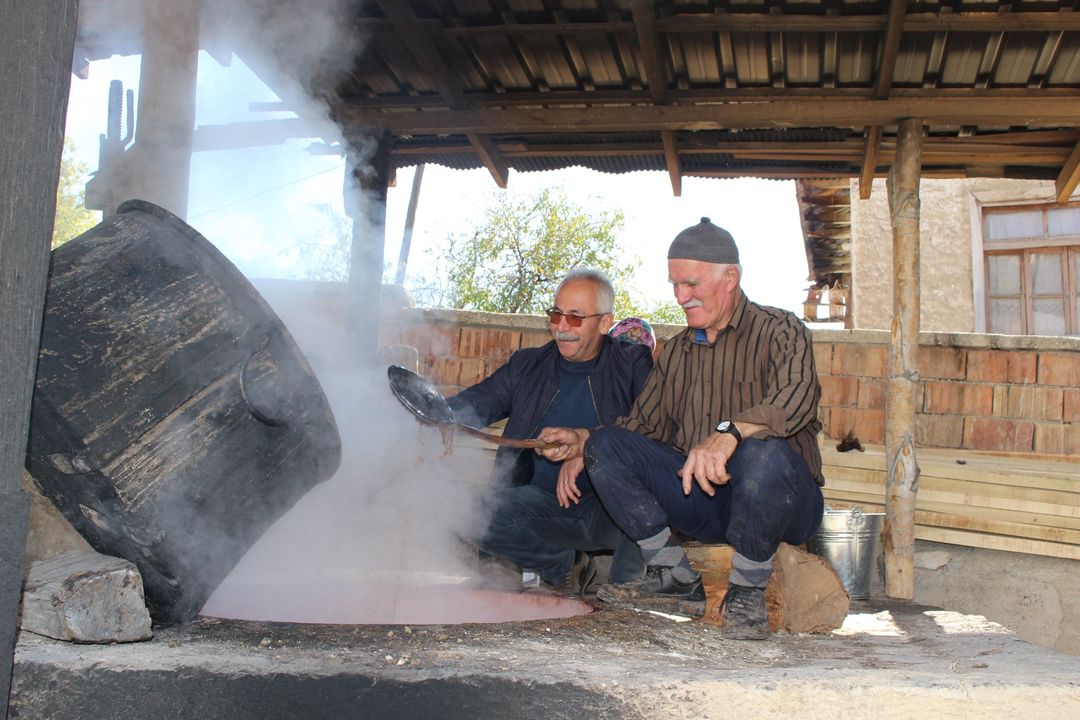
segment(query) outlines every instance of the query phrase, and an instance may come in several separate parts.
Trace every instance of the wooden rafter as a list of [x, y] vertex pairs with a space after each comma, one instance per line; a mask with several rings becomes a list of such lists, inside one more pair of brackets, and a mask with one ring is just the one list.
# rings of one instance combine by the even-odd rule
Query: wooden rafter
[[[874, 89], [873, 98], [881, 100], [889, 97], [903, 30], [907, 4], [906, 0], [890, 0], [888, 18], [883, 37], [881, 60]], [[859, 195], [861, 199], [869, 199], [871, 195], [873, 179], [876, 172], [878, 149], [882, 135], [882, 128], [879, 124], [867, 127], [866, 146], [859, 181]]]
[[[402, 42], [427, 76], [434, 87], [452, 111], [468, 111], [471, 106], [465, 98], [463, 86], [445, 71], [446, 63], [440, 56], [424, 31], [423, 26], [407, 4], [393, 0], [379, 0], [379, 6], [392, 24]], [[505, 189], [508, 181], [508, 168], [504, 159], [500, 157], [494, 143], [481, 132], [468, 132], [467, 137], [498, 186]]]
[[1066, 202], [1071, 196], [1073, 192], [1080, 183], [1080, 142], [1074, 148], [1063, 166], [1061, 171], [1056, 180], [1056, 198], [1058, 202]]
[[653, 101], [659, 105], [667, 104], [669, 100], [669, 95], [667, 87], [667, 79], [661, 59], [660, 50], [653, 4], [650, 0], [634, 0], [632, 7], [634, 21], [632, 26], [636, 32], [647, 77], [646, 78]]
[[681, 167], [679, 159], [679, 152], [676, 139], [673, 131], [667, 130], [661, 130], [661, 136], [667, 168], [671, 182], [674, 196], [680, 197], [682, 188], [681, 177]]

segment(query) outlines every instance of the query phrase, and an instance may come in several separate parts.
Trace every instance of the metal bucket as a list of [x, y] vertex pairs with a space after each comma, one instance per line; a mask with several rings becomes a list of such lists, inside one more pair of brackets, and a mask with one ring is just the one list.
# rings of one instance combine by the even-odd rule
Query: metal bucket
[[852, 599], [867, 599], [870, 594], [870, 586], [873, 573], [882, 554], [882, 541], [881, 536], [885, 513], [865, 513], [858, 507], [848, 510], [825, 509], [819, 530], [807, 541], [810, 551], [827, 559], [839, 575], [842, 583]]

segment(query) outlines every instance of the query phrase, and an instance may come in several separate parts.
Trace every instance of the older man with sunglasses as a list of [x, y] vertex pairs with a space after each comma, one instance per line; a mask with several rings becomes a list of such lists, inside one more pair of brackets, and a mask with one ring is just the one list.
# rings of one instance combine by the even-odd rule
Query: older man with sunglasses
[[706, 600], [700, 575], [693, 570], [679, 542], [679, 534], [710, 543], [728, 543], [735, 549], [721, 633], [730, 639], [765, 639], [769, 632], [764, 591], [780, 541], [800, 545], [816, 530], [823, 512], [821, 459], [817, 444], [819, 387], [809, 329], [791, 312], [752, 303], [742, 291], [738, 248], [729, 232], [704, 219], [679, 233], [668, 249], [668, 270], [674, 293], [685, 314], [688, 328], [667, 342], [648, 381], [629, 414], [613, 424], [593, 431], [547, 427], [539, 437], [560, 444], [544, 453], [552, 459], [568, 461], [582, 455], [597, 491], [616, 521], [642, 549], [649, 570], [642, 579], [600, 587], [597, 598], [615, 604], [702, 614]]
[[[583, 269], [570, 272], [560, 283], [549, 316], [552, 340], [541, 347], [518, 350], [494, 374], [449, 400], [456, 417], [478, 427], [505, 419], [504, 437], [533, 439], [544, 426], [587, 428], [610, 423], [628, 411], [653, 366], [648, 347], [617, 342], [605, 334], [613, 322], [614, 291], [608, 278], [599, 271]], [[547, 587], [582, 594], [597, 571], [590, 552], [614, 550], [609, 577], [616, 583], [638, 579], [645, 571], [640, 549], [617, 528], [593, 490], [581, 459], [553, 461], [534, 453], [501, 446], [496, 455], [494, 477], [498, 486], [491, 522], [480, 543], [481, 550], [537, 574]]]

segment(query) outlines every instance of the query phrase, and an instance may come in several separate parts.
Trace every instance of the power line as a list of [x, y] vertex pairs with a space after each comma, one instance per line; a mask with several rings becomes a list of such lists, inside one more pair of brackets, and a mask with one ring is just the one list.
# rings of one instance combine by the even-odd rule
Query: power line
[[190, 221], [254, 199], [303, 182], [327, 173], [343, 168], [346, 163], [343, 162], [339, 164], [322, 171], [275, 186], [202, 212], [188, 217]]

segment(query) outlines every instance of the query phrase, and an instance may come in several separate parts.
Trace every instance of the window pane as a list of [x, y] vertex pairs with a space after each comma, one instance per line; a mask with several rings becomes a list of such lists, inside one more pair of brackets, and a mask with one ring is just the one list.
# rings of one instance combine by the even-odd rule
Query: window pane
[[1028, 211], [1004, 213], [988, 213], [988, 239], [993, 240], [1013, 238], [1038, 237], [1043, 236], [1043, 228], [1042, 211]]
[[1020, 255], [991, 255], [987, 257], [989, 276], [989, 291], [991, 295], [1016, 295], [1020, 294], [1021, 285], [1020, 280]]
[[1020, 300], [991, 299], [990, 304], [990, 329], [991, 333], [1021, 335], [1020, 308]]
[[1034, 334], [1041, 335], [1065, 335], [1065, 321], [1064, 302], [1060, 299], [1039, 299], [1034, 301]]
[[1048, 234], [1051, 236], [1074, 235], [1080, 235], [1080, 207], [1064, 208], [1052, 209], [1048, 211]]
[[1032, 280], [1033, 293], [1035, 296], [1053, 294], [1061, 294], [1064, 290], [1062, 253], [1036, 253], [1031, 256]]

